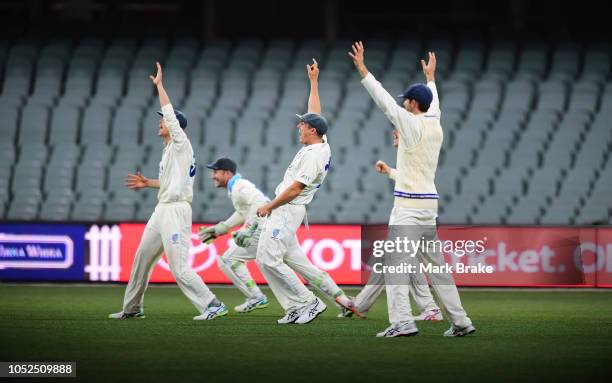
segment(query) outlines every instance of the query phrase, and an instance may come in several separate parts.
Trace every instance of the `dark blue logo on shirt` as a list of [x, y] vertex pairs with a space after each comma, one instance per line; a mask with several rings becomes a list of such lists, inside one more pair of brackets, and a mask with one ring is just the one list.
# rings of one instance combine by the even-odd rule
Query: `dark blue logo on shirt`
[[328, 171], [330, 167], [331, 161], [331, 156], [328, 162], [325, 166], [325, 171]]
[[194, 177], [196, 174], [197, 170], [195, 165], [191, 165], [190, 167], [189, 174], [190, 177]]

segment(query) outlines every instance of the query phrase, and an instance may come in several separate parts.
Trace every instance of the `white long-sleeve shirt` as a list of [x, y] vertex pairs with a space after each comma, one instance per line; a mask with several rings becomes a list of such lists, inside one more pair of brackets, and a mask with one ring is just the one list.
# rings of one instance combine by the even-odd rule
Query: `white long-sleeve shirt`
[[399, 138], [396, 163], [397, 169], [395, 173], [394, 206], [416, 209], [426, 209], [437, 210], [438, 204], [438, 196], [434, 181], [443, 135], [440, 119], [441, 115], [438, 96], [435, 84], [431, 81], [427, 85], [434, 95], [429, 109], [426, 113], [414, 114], [397, 104], [396, 99], [387, 92], [370, 72], [361, 82], [377, 105], [399, 132]]
[[285, 172], [283, 180], [276, 188], [275, 193], [277, 196], [285, 190], [296, 181], [306, 185], [299, 195], [289, 203], [295, 205], [306, 205], [311, 202], [316, 192], [320, 187], [328, 172], [331, 161], [331, 150], [328, 142], [323, 142], [306, 146], [300, 149]]
[[253, 183], [246, 179], [242, 178], [240, 174], [236, 174], [228, 181], [228, 196], [231, 200], [235, 211], [228, 219], [222, 222], [229, 228], [242, 224], [247, 220], [258, 217], [256, 216], [257, 209], [270, 201]]
[[440, 120], [441, 114], [440, 106], [437, 89], [435, 82], [431, 81], [426, 84], [432, 92], [433, 98], [428, 111], [424, 114], [415, 115], [406, 110], [403, 106], [398, 105], [397, 99], [390, 95], [370, 72], [366, 77], [361, 80], [363, 85], [377, 105], [383, 112], [390, 121], [398, 130], [400, 138], [404, 140], [407, 147], [415, 146], [420, 140], [423, 126], [418, 119], [425, 118], [434, 118]]
[[162, 110], [164, 121], [169, 131], [171, 139], [165, 146], [163, 150], [162, 158], [159, 165], [159, 182], [160, 186], [158, 194], [158, 203], [165, 203], [185, 201], [191, 203], [193, 198], [193, 186], [196, 170], [194, 153], [189, 139], [180, 125], [174, 113], [172, 105], [168, 104], [163, 107]]

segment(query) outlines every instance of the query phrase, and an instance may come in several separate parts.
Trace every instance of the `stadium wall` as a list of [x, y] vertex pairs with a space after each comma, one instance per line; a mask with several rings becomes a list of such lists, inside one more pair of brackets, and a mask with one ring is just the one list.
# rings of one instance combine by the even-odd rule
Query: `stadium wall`
[[[612, 287], [612, 227], [563, 227], [455, 226], [441, 225], [438, 231], [440, 239], [462, 243], [471, 240], [484, 240], [484, 252], [467, 251], [463, 254], [455, 248], [453, 254], [445, 253], [447, 262], [452, 265], [492, 266], [492, 273], [453, 273], [459, 286], [557, 287]], [[146, 224], [125, 222], [120, 223], [72, 224], [31, 223], [0, 223], [0, 281], [22, 281], [127, 282], [136, 249]], [[366, 282], [368, 276], [361, 252], [362, 225], [311, 225], [309, 229], [300, 228], [298, 236], [301, 246], [313, 263], [329, 273], [338, 284], [358, 285]], [[198, 274], [208, 283], [230, 283], [217, 266], [216, 260], [231, 244], [231, 236], [224, 236], [208, 246], [199, 242], [196, 234], [200, 224], [193, 224], [189, 261]], [[152, 273], [151, 282], [175, 282], [163, 255]], [[250, 262], [249, 266], [257, 283], [266, 283], [254, 262]]]

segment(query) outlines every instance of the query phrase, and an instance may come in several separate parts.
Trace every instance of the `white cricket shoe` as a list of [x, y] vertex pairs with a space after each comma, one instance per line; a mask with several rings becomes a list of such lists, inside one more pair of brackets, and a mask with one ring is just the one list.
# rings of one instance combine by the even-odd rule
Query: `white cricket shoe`
[[295, 323], [300, 324], [306, 324], [312, 321], [323, 312], [325, 311], [327, 307], [322, 301], [315, 297], [316, 298], [307, 305], [301, 312], [301, 314]]
[[432, 309], [423, 312], [419, 315], [415, 317], [415, 320], [420, 321], [441, 321], [443, 320], [443, 316], [440, 309]]
[[228, 310], [224, 303], [222, 303], [218, 306], [211, 306], [209, 305], [205, 312], [198, 316], [195, 316], [193, 319], [198, 321], [203, 320], [212, 320], [218, 317], [224, 316], [228, 314]]
[[295, 321], [299, 318], [301, 310], [292, 310], [288, 312], [287, 312], [285, 316], [277, 321], [277, 323], [282, 325], [295, 323]]
[[245, 302], [240, 305], [234, 307], [234, 310], [239, 313], [246, 313], [250, 312], [254, 310], [268, 307], [269, 301], [265, 295], [261, 298], [250, 298], [245, 300]]
[[451, 326], [450, 330], [445, 331], [443, 335], [446, 337], [462, 337], [473, 333], [477, 330], [476, 329], [473, 325], [470, 325], [466, 327], [459, 327]]
[[144, 319], [145, 315], [143, 311], [141, 311], [134, 313], [126, 313], [122, 311], [121, 312], [113, 313], [108, 315], [109, 320], [110, 319]]
[[418, 330], [414, 321], [408, 321], [410, 322], [405, 322], [389, 326], [388, 328], [381, 332], [376, 334], [376, 337], [388, 337], [413, 336], [418, 334]]

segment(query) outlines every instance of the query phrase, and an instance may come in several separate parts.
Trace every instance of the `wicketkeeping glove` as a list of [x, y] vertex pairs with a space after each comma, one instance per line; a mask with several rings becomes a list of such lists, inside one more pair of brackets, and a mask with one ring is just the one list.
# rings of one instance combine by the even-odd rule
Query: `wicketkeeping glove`
[[204, 243], [208, 244], [212, 242], [215, 238], [228, 232], [228, 229], [226, 225], [222, 223], [218, 223], [217, 225], [208, 227], [200, 227], [198, 234], [198, 238]]
[[258, 220], [254, 220], [244, 225], [241, 229], [233, 233], [232, 235], [236, 244], [241, 247], [245, 248], [249, 246], [252, 237], [258, 226]]

